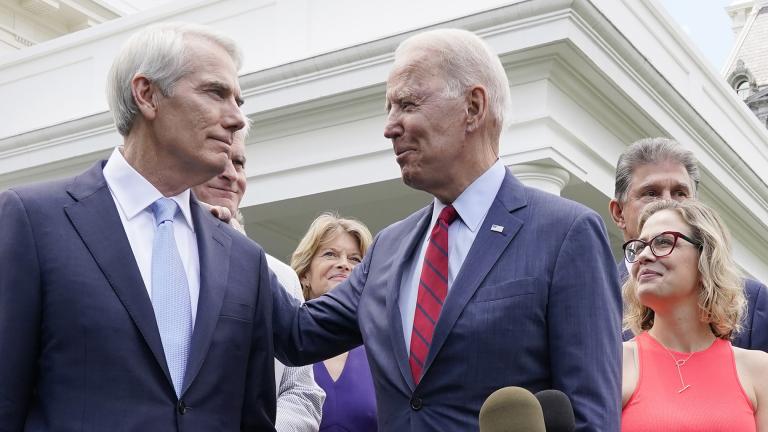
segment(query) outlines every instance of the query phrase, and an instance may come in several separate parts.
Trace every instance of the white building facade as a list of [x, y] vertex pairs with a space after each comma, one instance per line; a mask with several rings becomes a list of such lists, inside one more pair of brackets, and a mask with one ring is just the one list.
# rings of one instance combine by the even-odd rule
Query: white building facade
[[121, 143], [107, 108], [103, 87], [114, 53], [129, 35], [148, 24], [163, 21], [188, 21], [211, 25], [229, 34], [242, 45], [246, 58], [240, 75], [246, 114], [255, 122], [247, 146], [248, 191], [243, 203], [249, 234], [279, 258], [286, 259], [318, 212], [330, 210], [365, 221], [374, 232], [429, 202], [429, 196], [402, 185], [389, 141], [383, 137], [385, 80], [398, 42], [414, 33], [434, 26], [467, 28], [483, 37], [500, 56], [507, 72], [514, 102], [509, 127], [501, 138], [500, 157], [524, 182], [580, 202], [602, 214], [617, 253], [622, 238], [607, 215], [617, 157], [630, 143], [645, 136], [670, 136], [695, 153], [703, 170], [700, 198], [717, 209], [733, 232], [736, 258], [747, 274], [768, 281], [768, 183], [768, 136], [766, 129], [653, 0], [555, 0], [447, 2], [434, 0], [357, 2], [348, 0], [197, 0], [170, 3], [0, 56], [0, 190], [15, 185], [77, 174]]

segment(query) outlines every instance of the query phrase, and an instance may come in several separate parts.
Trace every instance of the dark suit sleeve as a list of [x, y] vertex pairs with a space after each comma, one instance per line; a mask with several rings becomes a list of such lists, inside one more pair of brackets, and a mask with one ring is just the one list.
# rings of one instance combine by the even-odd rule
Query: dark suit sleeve
[[591, 211], [576, 218], [569, 230], [558, 254], [549, 295], [548, 312], [551, 373], [554, 387], [569, 395], [574, 409], [578, 431], [612, 432], [619, 431], [621, 395], [620, 391], [621, 369], [621, 303], [616, 266], [613, 260], [602, 220]]
[[756, 280], [752, 279], [745, 279], [745, 289], [747, 297], [749, 313], [742, 332], [749, 342], [744, 346], [734, 343], [735, 345], [750, 349], [760, 350], [768, 352], [768, 287]]
[[273, 274], [272, 279], [274, 306], [273, 326], [275, 333], [275, 354], [280, 361], [289, 366], [299, 366], [317, 362], [347, 351], [363, 343], [358, 321], [358, 307], [367, 278], [369, 268], [377, 240], [374, 240], [362, 262], [354, 268], [349, 278], [328, 293], [301, 305], [280, 286]]
[[15, 431], [22, 430], [27, 414], [35, 382], [35, 375], [37, 364], [41, 310], [40, 278], [36, 247], [28, 217], [20, 197], [13, 190], [0, 193], [0, 262], [3, 266], [0, 270], [0, 352], [4, 353], [0, 357], [0, 431]]
[[[273, 313], [272, 306], [274, 292], [270, 284], [278, 284], [277, 280], [268, 267], [264, 252], [260, 251], [258, 271], [258, 295], [254, 310], [253, 325], [254, 329], [252, 338], [246, 378], [246, 388], [240, 430], [244, 432], [254, 432], [265, 431], [264, 425], [274, 425], [276, 414], [276, 391], [275, 387], [273, 354], [269, 347], [272, 340], [269, 333], [257, 329], [268, 329], [271, 325]], [[265, 358], [264, 352], [269, 353]]]

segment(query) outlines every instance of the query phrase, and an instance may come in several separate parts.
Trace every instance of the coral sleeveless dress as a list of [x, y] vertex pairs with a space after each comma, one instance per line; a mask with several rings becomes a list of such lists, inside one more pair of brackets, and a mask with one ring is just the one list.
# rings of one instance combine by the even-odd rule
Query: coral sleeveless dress
[[[719, 338], [707, 349], [693, 354], [668, 351], [646, 331], [636, 336], [639, 370], [638, 386], [622, 411], [622, 432], [659, 431], [694, 432], [756, 432], [755, 412], [738, 379], [733, 351], [730, 342]], [[673, 357], [678, 360], [688, 359], [680, 368], [685, 386], [683, 386]]]

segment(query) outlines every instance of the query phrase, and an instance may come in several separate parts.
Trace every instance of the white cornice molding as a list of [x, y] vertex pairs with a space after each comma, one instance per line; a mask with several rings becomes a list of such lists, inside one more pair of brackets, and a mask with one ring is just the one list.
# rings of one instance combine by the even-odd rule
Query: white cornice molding
[[106, 155], [113, 147], [121, 142], [113, 123], [111, 113], [106, 112], [0, 140], [0, 190], [14, 185], [71, 175]]
[[[551, 158], [570, 173], [570, 179], [592, 183], [607, 197], [610, 193], [610, 174], [621, 147], [642, 136], [668, 134], [695, 152], [707, 174], [708, 189], [728, 192], [722, 204], [731, 210], [728, 222], [746, 225], [757, 240], [747, 247], [768, 256], [767, 244], [768, 190], [760, 172], [768, 172], [768, 149], [756, 149], [747, 160], [741, 155], [751, 147], [766, 145], [768, 134], [745, 107], [695, 53], [674, 57], [678, 51], [685, 52], [685, 42], [648, 0], [618, 3], [614, 0], [524, 1], [436, 25], [466, 28], [484, 36], [499, 53], [508, 70], [523, 73], [526, 66], [567, 96], [568, 101], [603, 125], [606, 133], [598, 137], [576, 129], [564, 113], [552, 112], [543, 117], [522, 120], [514, 126], [521, 130], [531, 126], [568, 145], [554, 150], [545, 142], [520, 151], [508, 147], [505, 157], [514, 163], [535, 162], [554, 154]], [[249, 147], [292, 133], [307, 133], [315, 129], [383, 115], [383, 85], [395, 46], [414, 32], [406, 32], [244, 75], [241, 79], [247, 114], [256, 121]], [[102, 113], [0, 140], [0, 185], [33, 174], [41, 175], [49, 164], [62, 172], [103, 154], [116, 143], [109, 113]], [[301, 169], [308, 169], [315, 180], [339, 167], [358, 166], [369, 181], [385, 181], [398, 176], [389, 151], [378, 147], [308, 166], [288, 166], [256, 172], [248, 178], [272, 194], [248, 199], [255, 205], [310, 193], [297, 187], [287, 192], [278, 190]], [[627, 25], [639, 20], [646, 30], [666, 29], [655, 37], [667, 44], [661, 54], [644, 46], [637, 29]], [[123, 32], [147, 23], [136, 18], [113, 24]], [[172, 16], [176, 9], [169, 7], [155, 17]], [[328, 181], [317, 190], [345, 186]], [[113, 29], [106, 33], [92, 32], [85, 40], [117, 31]], [[193, 8], [209, 4], [214, 0], [195, 1]], [[673, 68], [683, 69], [688, 75], [675, 75]], [[663, 55], [672, 56], [674, 64], [667, 63]], [[749, 143], [733, 142], [743, 136]], [[559, 97], [551, 87], [548, 94]], [[43, 55], [44, 49], [29, 56]]]
[[[70, 49], [96, 42], [122, 34], [128, 35], [139, 28], [153, 23], [163, 21], [185, 12], [219, 2], [216, 0], [187, 0], [183, 2], [170, 2], [153, 9], [105, 22], [98, 26], [90, 28], [76, 34], [66, 34], [51, 40], [43, 42], [24, 50], [15, 53], [5, 54], [0, 62], [0, 66], [7, 67], [42, 59], [48, 56]], [[260, 0], [272, 3], [277, 0]]]
[[[639, 51], [615, 27], [610, 31], [605, 31], [600, 34], [601, 38], [606, 41], [605, 50], [614, 52], [619, 64], [626, 64], [625, 71], [634, 75], [637, 81], [671, 119], [675, 119], [685, 136], [671, 135], [688, 146], [693, 145], [698, 148], [697, 156], [702, 160], [703, 153], [714, 161], [718, 170], [715, 177], [734, 192], [744, 191], [739, 195], [748, 211], [758, 210], [757, 215], [759, 220], [768, 220], [768, 187], [759, 174], [754, 171], [753, 166], [768, 166], [768, 160], [765, 156], [767, 148], [760, 150], [762, 160], [750, 160], [749, 164], [736, 152], [691, 103], [688, 99], [675, 88], [674, 84], [682, 86], [684, 83], [671, 83], [664, 74], [655, 67], [643, 53]], [[707, 81], [703, 89], [711, 91], [710, 97], [726, 105], [724, 111], [737, 117], [735, 124], [746, 125], [757, 143], [768, 144], [768, 134], [745, 105], [733, 95], [722, 80], [706, 67], [699, 56], [689, 54], [689, 59]], [[590, 24], [590, 28], [613, 27], [605, 18], [591, 7], [580, 8], [581, 14], [603, 22]], [[670, 35], [674, 37], [678, 31], [671, 29], [671, 24], [667, 20], [659, 19], [660, 23], [670, 31]], [[651, 6], [648, 11], [658, 16], [658, 10]], [[669, 135], [673, 132], [664, 125], [660, 125]], [[589, 2], [584, 0], [575, 2], [581, 6]], [[678, 38], [673, 41], [682, 45], [682, 41]], [[650, 4], [646, 0], [637, 3]], [[716, 168], [711, 163], [709, 168]]]

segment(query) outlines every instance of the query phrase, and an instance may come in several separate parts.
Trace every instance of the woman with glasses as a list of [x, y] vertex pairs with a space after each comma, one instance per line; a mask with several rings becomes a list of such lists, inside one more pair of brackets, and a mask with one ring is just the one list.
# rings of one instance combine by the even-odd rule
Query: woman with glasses
[[623, 347], [622, 431], [768, 431], [768, 353], [733, 348], [728, 340], [740, 329], [740, 322], [745, 306], [742, 282], [731, 254], [730, 238], [718, 215], [708, 207], [692, 199], [683, 202], [663, 201], [649, 204], [640, 216], [640, 238], [628, 241], [623, 245], [625, 257], [632, 265], [630, 276], [623, 288], [625, 307], [624, 325], [637, 336]]
[[[372, 241], [372, 237], [367, 227], [357, 220], [341, 218], [328, 212], [316, 218], [292, 255], [291, 266], [299, 277], [305, 299], [309, 300], [327, 293], [348, 278], [354, 267], [360, 263]], [[377, 411], [372, 376], [364, 348], [361, 346], [314, 365], [314, 374], [316, 382], [326, 393], [319, 432], [344, 432], [348, 431], [373, 432], [377, 431]]]

